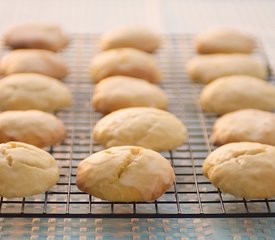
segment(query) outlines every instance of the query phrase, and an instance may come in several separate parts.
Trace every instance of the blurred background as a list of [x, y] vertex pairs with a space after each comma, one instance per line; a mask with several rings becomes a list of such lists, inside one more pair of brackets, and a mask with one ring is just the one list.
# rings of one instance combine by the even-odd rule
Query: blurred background
[[68, 33], [103, 33], [115, 27], [127, 24], [135, 24], [148, 26], [164, 34], [175, 33], [196, 33], [217, 26], [232, 26], [244, 31], [252, 33], [262, 41], [273, 66], [275, 65], [275, 1], [273, 0], [46, 0], [0, 0], [0, 34], [4, 31], [7, 26], [20, 22], [33, 21], [47, 21], [59, 23]]

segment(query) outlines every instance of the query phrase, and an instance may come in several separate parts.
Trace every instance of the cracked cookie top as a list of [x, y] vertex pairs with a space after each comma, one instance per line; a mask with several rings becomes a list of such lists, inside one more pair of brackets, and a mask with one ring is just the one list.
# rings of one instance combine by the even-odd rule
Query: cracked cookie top
[[206, 159], [203, 164], [203, 174], [210, 180], [212, 184], [219, 188], [222, 192], [229, 193], [233, 195], [249, 199], [262, 198], [269, 198], [275, 196], [275, 190], [274, 186], [275, 180], [275, 147], [258, 143], [246, 142], [240, 142], [238, 143], [233, 143], [227, 144], [213, 151]]
[[34, 195], [42, 193], [46, 191], [54, 185], [55, 185], [59, 178], [59, 170], [56, 161], [50, 154], [43, 150], [31, 145], [19, 142], [7, 142], [9, 143], [0, 144], [0, 196], [8, 198], [15, 197], [22, 197]]
[[82, 161], [79, 165], [77, 171], [77, 185], [79, 189], [92, 195], [99, 198], [111, 201], [120, 201], [124, 202], [133, 201], [153, 201], [159, 197], [172, 186], [175, 177], [174, 172], [168, 160], [163, 157], [158, 153], [151, 150], [140, 147], [132, 146], [124, 146], [120, 147], [115, 147], [104, 150], [94, 154]]

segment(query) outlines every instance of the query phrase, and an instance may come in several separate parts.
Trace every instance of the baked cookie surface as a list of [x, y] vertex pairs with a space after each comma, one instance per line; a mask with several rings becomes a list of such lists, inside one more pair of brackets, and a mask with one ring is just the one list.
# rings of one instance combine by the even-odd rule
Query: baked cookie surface
[[245, 109], [233, 112], [224, 115], [215, 121], [211, 137], [211, 142], [215, 145], [222, 145], [233, 142], [256, 142], [271, 145], [275, 145], [275, 114], [271, 112], [268, 112], [255, 109]]
[[275, 190], [274, 186], [275, 178], [275, 147], [258, 143], [244, 142], [232, 143], [224, 145], [213, 151], [206, 159], [203, 164], [203, 174], [209, 179], [211, 183], [225, 193], [229, 193], [236, 196], [248, 199], [265, 198], [270, 198], [275, 196]]
[[19, 142], [9, 142], [7, 143], [0, 144], [0, 196], [8, 198], [17, 197], [25, 197], [43, 193], [56, 184], [59, 179], [59, 169], [55, 159], [50, 154], [43, 150], [31, 145]]
[[209, 54], [207, 55], [201, 55], [193, 57], [186, 65], [186, 69], [187, 73], [192, 80], [200, 83], [207, 84], [216, 79], [221, 77], [235, 75], [246, 75], [263, 79], [266, 79], [268, 75], [267, 67], [265, 63], [247, 54]]
[[216, 28], [218, 29], [209, 30], [198, 35], [195, 39], [194, 45], [196, 50], [199, 54], [227, 53], [251, 53], [255, 47], [256, 43], [252, 37], [239, 31], [235, 29], [227, 28]]
[[112, 201], [130, 202], [131, 201], [152, 201], [158, 198], [172, 186], [175, 178], [174, 172], [168, 160], [163, 157], [158, 153], [151, 150], [133, 146], [123, 146], [119, 147], [114, 147], [95, 153], [79, 163], [77, 170], [77, 175], [76, 184], [79, 189], [101, 199]]
[[275, 86], [267, 82], [257, 78], [241, 75], [237, 75], [235, 76], [223, 77], [216, 80], [205, 86], [200, 95], [200, 102], [203, 110], [207, 112], [213, 112], [219, 114], [223, 114], [234, 111], [247, 108], [252, 108], [269, 111], [275, 108]]
[[107, 147], [128, 145], [139, 146], [158, 151], [164, 151], [172, 149], [182, 144], [187, 139], [187, 130], [183, 123], [174, 115], [168, 112], [154, 108], [136, 107], [134, 108], [127, 108], [115, 111], [107, 115], [98, 121], [93, 130], [92, 134], [95, 141]]
[[145, 51], [150, 53], [155, 51], [160, 45], [160, 36], [156, 33], [149, 29], [145, 27], [133, 26], [129, 26], [127, 27], [123, 27], [117, 28], [103, 35], [100, 40], [100, 45], [102, 50], [106, 50], [116, 48], [122, 48], [127, 47], [132, 48], [136, 48], [140, 50]]
[[10, 47], [16, 49], [27, 48], [40, 49], [44, 49], [54, 51], [59, 51], [67, 45], [68, 41], [68, 37], [64, 33], [60, 27], [54, 24], [50, 23], [23, 23], [25, 24], [20, 24], [9, 28], [5, 33], [3, 37], [6, 44]]
[[119, 109], [130, 107], [153, 107], [161, 109], [166, 109], [168, 104], [168, 98], [164, 91], [160, 88], [155, 85], [151, 84], [144, 80], [130, 77], [122, 76], [114, 76], [101, 80], [95, 87], [92, 99], [92, 104], [95, 109], [96, 110], [103, 113], [109, 113]]
[[33, 109], [45, 111], [53, 111], [67, 107], [71, 106], [72, 100], [72, 96], [70, 91], [68, 87], [63, 83], [58, 80], [41, 74], [33, 73], [20, 73], [18, 74], [13, 74], [1, 79], [0, 84], [0, 109], [4, 111], [7, 110], [29, 110]]
[[92, 59], [90, 66], [90, 75], [92, 79], [96, 83], [103, 79], [111, 76], [120, 75], [139, 78], [146, 80], [152, 83], [156, 83], [160, 81], [161, 77], [161, 73], [158, 67], [154, 58], [149, 54], [140, 50], [132, 48], [119, 48], [105, 51], [98, 54]]
[[36, 110], [30, 110], [28, 111], [6, 111], [0, 113], [0, 142], [3, 143], [7, 142], [12, 141], [24, 142], [39, 147], [44, 147], [56, 144], [60, 142], [65, 139], [66, 135], [66, 130], [61, 120], [51, 114], [44, 112]]
[[12, 51], [2, 58], [0, 62], [0, 74], [4, 75], [8, 75], [16, 73], [38, 73], [49, 76], [55, 78], [62, 79], [67, 75], [68, 71], [67, 67], [64, 61], [56, 54], [52, 52], [47, 50], [35, 49], [20, 49]]

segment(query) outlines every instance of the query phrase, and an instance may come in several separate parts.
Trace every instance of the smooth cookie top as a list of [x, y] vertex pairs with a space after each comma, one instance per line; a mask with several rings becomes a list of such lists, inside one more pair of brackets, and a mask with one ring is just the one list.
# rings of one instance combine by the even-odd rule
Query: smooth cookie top
[[39, 49], [44, 49], [54, 51], [58, 51], [65, 47], [68, 42], [68, 38], [59, 26], [51, 23], [23, 23], [25, 24], [20, 24], [9, 28], [5, 33], [3, 37], [6, 44], [10, 47], [16, 49], [26, 48]]
[[129, 26], [127, 27], [123, 27], [117, 28], [103, 35], [100, 40], [100, 45], [102, 50], [106, 50], [116, 48], [122, 48], [127, 47], [132, 48], [136, 48], [140, 50], [145, 51], [150, 53], [155, 51], [160, 45], [160, 36], [156, 33], [149, 29], [145, 27], [133, 26]]
[[9, 110], [29, 110], [33, 109], [45, 111], [53, 111], [68, 107], [72, 104], [72, 95], [68, 87], [63, 83], [58, 80], [41, 74], [33, 73], [20, 73], [18, 74], [13, 74], [1, 79], [0, 84], [0, 109], [4, 111]]
[[115, 111], [104, 117], [98, 121], [93, 130], [93, 137], [95, 141], [107, 147], [128, 145], [139, 146], [157, 151], [164, 151], [173, 149], [185, 142], [187, 135], [187, 130], [184, 124], [174, 115], [166, 111], [154, 108], [138, 107], [133, 108], [127, 108]]
[[92, 99], [92, 104], [94, 108], [98, 111], [106, 114], [122, 108], [133, 107], [153, 107], [161, 109], [166, 109], [168, 104], [168, 98], [165, 92], [160, 88], [155, 85], [151, 84], [146, 81], [142, 79], [135, 78], [123, 76], [114, 76], [101, 80], [95, 87]]

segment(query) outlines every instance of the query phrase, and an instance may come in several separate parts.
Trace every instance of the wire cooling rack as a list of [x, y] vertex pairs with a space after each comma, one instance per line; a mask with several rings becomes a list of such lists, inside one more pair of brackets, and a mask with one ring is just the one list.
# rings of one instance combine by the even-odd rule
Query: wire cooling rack
[[[74, 99], [72, 108], [56, 113], [64, 122], [68, 131], [68, 135], [65, 141], [60, 145], [47, 149], [58, 161], [61, 171], [60, 181], [47, 193], [31, 197], [8, 199], [0, 197], [0, 217], [75, 217], [96, 218], [100, 217], [111, 218], [140, 218], [206, 217], [275, 217], [275, 199], [246, 200], [222, 193], [211, 184], [202, 174], [202, 164], [204, 159], [213, 148], [209, 142], [212, 126], [216, 118], [214, 114], [204, 114], [201, 110], [198, 100], [198, 94], [203, 86], [191, 82], [186, 75], [184, 68], [186, 61], [195, 54], [192, 49], [192, 35], [171, 35], [163, 37], [163, 43], [162, 47], [155, 56], [163, 73], [163, 80], [161, 86], [169, 96], [169, 111], [173, 113], [185, 123], [188, 129], [188, 140], [184, 145], [180, 146], [175, 150], [161, 153], [171, 162], [176, 174], [175, 185], [156, 201], [152, 202], [123, 203], [100, 200], [78, 190], [76, 186], [76, 171], [78, 163], [94, 152], [101, 151], [103, 147], [94, 143], [90, 136], [94, 125], [102, 116], [91, 108], [90, 101], [94, 86], [89, 79], [88, 68], [91, 59], [99, 50], [97, 46], [98, 35], [73, 35], [70, 44], [61, 54], [68, 63], [71, 72], [65, 81], [73, 93]], [[263, 56], [260, 48], [255, 54]], [[2, 48], [1, 54], [5, 53], [8, 49]]]

